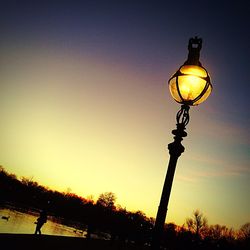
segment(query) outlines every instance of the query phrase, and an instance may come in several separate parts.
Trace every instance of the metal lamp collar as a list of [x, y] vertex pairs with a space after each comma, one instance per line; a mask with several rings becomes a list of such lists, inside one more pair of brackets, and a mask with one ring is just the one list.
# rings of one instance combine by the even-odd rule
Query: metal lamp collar
[[185, 65], [195, 65], [202, 66], [202, 65], [199, 60], [200, 55], [200, 51], [202, 47], [202, 39], [195, 36], [194, 38], [190, 38], [189, 41], [188, 48], [189, 52], [188, 54], [188, 58], [184, 64]]
[[189, 117], [189, 112], [190, 106], [185, 104], [183, 104], [182, 106], [181, 104], [181, 108], [178, 112], [176, 116], [177, 125], [178, 125], [182, 124], [184, 127], [189, 123], [190, 115]]

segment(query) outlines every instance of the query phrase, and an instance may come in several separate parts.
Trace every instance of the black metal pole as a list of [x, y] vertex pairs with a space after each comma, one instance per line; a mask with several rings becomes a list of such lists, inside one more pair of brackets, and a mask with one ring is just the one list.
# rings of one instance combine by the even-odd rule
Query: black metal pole
[[186, 126], [189, 121], [189, 106], [185, 105], [182, 105], [181, 110], [177, 114], [177, 129], [173, 130], [172, 133], [174, 135], [174, 142], [170, 143], [168, 146], [170, 157], [169, 161], [168, 168], [165, 180], [159, 205], [155, 223], [153, 231], [151, 249], [154, 250], [159, 250], [160, 248], [162, 236], [163, 234], [165, 221], [167, 213], [169, 199], [170, 195], [175, 171], [178, 158], [183, 153], [185, 148], [181, 143], [182, 139], [187, 136], [187, 133], [184, 131]]

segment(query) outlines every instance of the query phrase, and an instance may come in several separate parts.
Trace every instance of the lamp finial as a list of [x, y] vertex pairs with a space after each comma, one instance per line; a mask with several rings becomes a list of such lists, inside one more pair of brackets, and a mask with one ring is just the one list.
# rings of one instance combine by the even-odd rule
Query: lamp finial
[[189, 50], [188, 57], [187, 61], [183, 64], [188, 65], [195, 65], [202, 66], [199, 60], [200, 55], [200, 51], [202, 47], [202, 39], [195, 36], [194, 38], [190, 38], [189, 40], [188, 49]]

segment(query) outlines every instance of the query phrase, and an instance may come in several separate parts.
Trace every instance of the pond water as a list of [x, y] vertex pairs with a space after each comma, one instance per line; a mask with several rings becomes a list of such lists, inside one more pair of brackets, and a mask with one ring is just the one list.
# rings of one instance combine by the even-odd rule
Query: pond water
[[[22, 212], [13, 209], [5, 208], [0, 208], [0, 233], [7, 233], [30, 234], [34, 234], [36, 225], [35, 223], [39, 215], [38, 214], [34, 214]], [[86, 237], [86, 230], [80, 230], [73, 227], [67, 226], [59, 223], [59, 220], [57, 223], [56, 219], [51, 216], [48, 216], [48, 220], [43, 226], [41, 230], [42, 234], [53, 235], [69, 236], [80, 237]]]

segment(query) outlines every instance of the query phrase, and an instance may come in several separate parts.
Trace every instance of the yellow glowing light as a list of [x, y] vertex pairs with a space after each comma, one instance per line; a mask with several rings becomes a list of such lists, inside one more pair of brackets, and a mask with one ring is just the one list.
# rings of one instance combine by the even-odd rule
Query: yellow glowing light
[[206, 85], [206, 80], [203, 79], [196, 76], [190, 75], [183, 75], [185, 76], [180, 76], [178, 80], [179, 85], [179, 89], [182, 96], [184, 100], [190, 101], [194, 100], [197, 96], [199, 96], [205, 87]]
[[207, 77], [207, 73], [205, 69], [199, 66], [193, 65], [185, 65], [181, 67], [180, 71], [181, 73], [186, 74], [202, 77]]
[[197, 105], [205, 101], [210, 94], [212, 90], [212, 86], [210, 82], [210, 78], [206, 70], [202, 67], [195, 65], [184, 65], [169, 79], [169, 86], [170, 92], [175, 101], [185, 104], [192, 105]]

